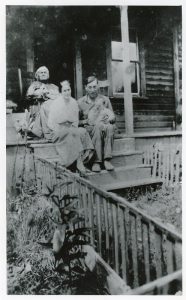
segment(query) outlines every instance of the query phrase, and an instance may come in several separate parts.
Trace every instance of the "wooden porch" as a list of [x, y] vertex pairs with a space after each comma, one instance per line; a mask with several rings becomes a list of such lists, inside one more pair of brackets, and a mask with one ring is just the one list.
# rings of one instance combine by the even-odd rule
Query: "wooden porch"
[[[109, 84], [108, 91], [117, 119], [117, 125], [120, 133], [133, 134], [133, 132], [149, 132], [179, 130], [181, 122], [181, 86], [182, 82], [181, 75], [182, 48], [181, 43], [181, 7], [100, 7], [93, 6], [87, 7], [23, 7], [9, 7], [7, 9], [7, 99], [13, 99], [18, 105], [18, 109], [23, 110], [25, 92], [34, 77], [34, 70], [43, 63], [49, 67], [52, 81], [57, 84], [64, 77], [68, 77], [72, 83], [73, 97], [78, 98], [84, 94], [84, 80], [87, 75], [93, 72], [97, 74], [100, 80], [108, 80]], [[122, 92], [116, 92], [113, 74], [113, 63], [114, 59], [112, 45], [115, 41], [123, 46], [122, 56], [117, 61], [123, 65], [123, 83]], [[136, 48], [136, 61], [131, 61], [130, 50], [132, 43]], [[134, 78], [133, 69], [127, 68], [134, 62], [137, 70], [135, 82], [131, 83]]]

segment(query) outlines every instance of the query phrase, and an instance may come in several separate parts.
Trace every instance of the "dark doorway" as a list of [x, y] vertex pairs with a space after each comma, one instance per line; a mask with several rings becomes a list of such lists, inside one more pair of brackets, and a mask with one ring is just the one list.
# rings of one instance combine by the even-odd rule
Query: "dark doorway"
[[35, 47], [34, 51], [35, 55], [35, 70], [40, 66], [45, 65], [49, 69], [50, 75], [50, 82], [55, 84], [60, 87], [60, 81], [65, 80], [69, 80], [71, 84], [72, 92], [72, 97], [75, 97], [74, 84], [74, 48], [73, 41], [66, 36], [61, 35], [56, 32], [54, 35], [49, 33], [44, 35], [45, 36], [40, 37], [35, 40]]

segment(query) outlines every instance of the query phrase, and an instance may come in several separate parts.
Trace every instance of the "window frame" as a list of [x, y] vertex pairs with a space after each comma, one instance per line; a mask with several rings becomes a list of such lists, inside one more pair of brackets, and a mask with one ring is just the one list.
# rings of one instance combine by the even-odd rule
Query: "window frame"
[[[136, 28], [132, 27], [130, 27], [129, 30], [135, 30], [136, 49], [137, 55], [137, 60], [130, 60], [131, 63], [135, 63], [137, 76], [137, 91], [136, 93], [132, 93], [132, 96], [136, 97], [140, 97], [141, 91], [141, 78], [140, 61], [140, 57], [139, 44], [137, 32]], [[113, 59], [112, 56], [112, 41], [115, 41], [112, 36], [112, 33], [110, 36], [110, 66], [111, 78], [112, 92], [112, 96], [115, 98], [123, 98], [123, 93], [125, 92], [114, 92], [113, 80], [112, 67], [112, 62], [114, 61], [123, 62], [123, 60], [121, 59]], [[112, 32], [114, 29], [115, 33], [117, 31], [119, 32], [121, 27], [115, 26], [113, 27], [112, 28]]]

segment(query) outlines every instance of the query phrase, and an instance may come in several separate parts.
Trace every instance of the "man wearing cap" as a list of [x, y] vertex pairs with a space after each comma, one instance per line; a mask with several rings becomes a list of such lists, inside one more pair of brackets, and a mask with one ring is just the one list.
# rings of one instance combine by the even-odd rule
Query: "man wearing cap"
[[[113, 144], [114, 130], [115, 117], [112, 106], [110, 102], [109, 98], [103, 95], [99, 94], [99, 90], [98, 79], [94, 76], [89, 76], [86, 80], [85, 87], [86, 95], [78, 100], [78, 102], [80, 113], [80, 125], [86, 128], [90, 135], [95, 149], [95, 159], [92, 167], [92, 171], [96, 172], [100, 172], [101, 168], [102, 161], [106, 170], [110, 171], [114, 169], [114, 168], [110, 162], [112, 155]], [[89, 113], [91, 109], [99, 106], [103, 105], [110, 113], [106, 115], [101, 121], [97, 121], [94, 125], [90, 124], [89, 119]]]

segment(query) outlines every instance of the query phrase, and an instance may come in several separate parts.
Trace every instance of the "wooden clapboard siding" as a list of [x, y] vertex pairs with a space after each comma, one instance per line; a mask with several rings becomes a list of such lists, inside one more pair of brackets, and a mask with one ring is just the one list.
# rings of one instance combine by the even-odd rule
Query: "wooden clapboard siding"
[[[166, 34], [156, 38], [153, 43], [145, 46], [145, 71], [146, 93], [143, 97], [133, 97], [134, 123], [135, 131], [161, 130], [172, 129], [175, 118], [175, 108], [174, 85], [174, 70], [173, 55], [172, 34], [171, 31], [167, 38]], [[120, 130], [125, 130], [124, 110], [123, 99], [112, 99], [113, 108], [116, 114], [117, 126]]]

